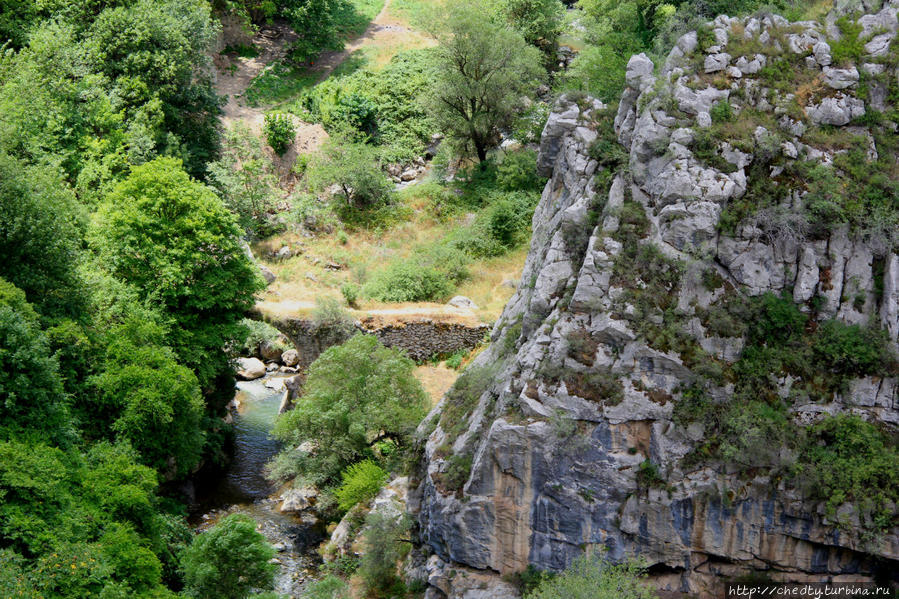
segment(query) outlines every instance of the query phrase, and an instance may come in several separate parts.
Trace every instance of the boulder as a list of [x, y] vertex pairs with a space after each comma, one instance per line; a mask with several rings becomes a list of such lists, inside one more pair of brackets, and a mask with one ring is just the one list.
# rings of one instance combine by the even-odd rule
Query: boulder
[[268, 361], [277, 361], [281, 359], [282, 349], [277, 344], [270, 340], [263, 340], [259, 346], [259, 353], [263, 360]]
[[266, 374], [266, 366], [262, 361], [257, 358], [238, 358], [236, 365], [236, 373], [238, 377], [244, 380], [254, 380], [260, 378]]
[[296, 366], [299, 362], [299, 353], [294, 349], [288, 349], [281, 354], [281, 362], [286, 366], [292, 367]]
[[447, 305], [458, 308], [477, 310], [478, 307], [471, 299], [464, 296], [454, 296], [447, 304]]
[[277, 278], [275, 274], [266, 266], [262, 264], [259, 264], [258, 267], [260, 273], [267, 285], [269, 285], [274, 282]]
[[298, 513], [309, 509], [314, 506], [319, 493], [314, 487], [307, 486], [297, 489], [290, 489], [284, 492], [281, 496], [281, 505], [278, 510], [282, 513]]
[[280, 260], [285, 260], [291, 258], [293, 255], [293, 253], [289, 246], [283, 246], [276, 252], [275, 257]]

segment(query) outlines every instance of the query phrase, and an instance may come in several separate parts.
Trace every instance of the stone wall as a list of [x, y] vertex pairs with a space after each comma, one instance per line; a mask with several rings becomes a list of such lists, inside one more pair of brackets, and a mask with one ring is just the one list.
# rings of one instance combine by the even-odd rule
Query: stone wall
[[[471, 350], [484, 340], [490, 329], [487, 324], [469, 325], [443, 322], [431, 319], [417, 318], [402, 322], [380, 326], [359, 322], [355, 323], [354, 331], [376, 335], [384, 346], [403, 349], [414, 361], [422, 361], [439, 356], [446, 356], [460, 350]], [[316, 326], [311, 320], [300, 318], [264, 318], [288, 337], [297, 349], [300, 357], [299, 368], [304, 370], [329, 346], [344, 342], [353, 333], [337, 331]]]

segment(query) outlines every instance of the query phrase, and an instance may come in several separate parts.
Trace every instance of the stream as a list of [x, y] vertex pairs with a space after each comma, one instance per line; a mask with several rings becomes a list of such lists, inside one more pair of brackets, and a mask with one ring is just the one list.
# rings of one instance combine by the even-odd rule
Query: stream
[[278, 551], [275, 557], [280, 568], [276, 576], [275, 592], [292, 599], [301, 597], [306, 582], [316, 572], [321, 560], [315, 550], [324, 537], [322, 527], [305, 523], [293, 514], [282, 514], [279, 510], [280, 501], [277, 488], [264, 477], [264, 465], [280, 450], [280, 444], [268, 436], [278, 414], [282, 391], [269, 388], [265, 383], [276, 384], [282, 376], [275, 373], [253, 381], [240, 381], [236, 383], [236, 400], [239, 408], [232, 410], [235, 437], [233, 459], [224, 475], [209, 488], [204, 490], [203, 509], [191, 522], [198, 532], [208, 529], [225, 516], [235, 513], [247, 515], [257, 521], [258, 529]]

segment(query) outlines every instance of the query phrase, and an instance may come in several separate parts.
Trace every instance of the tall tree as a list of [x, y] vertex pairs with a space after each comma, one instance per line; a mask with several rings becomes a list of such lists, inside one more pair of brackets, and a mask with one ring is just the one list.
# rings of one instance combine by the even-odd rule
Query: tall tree
[[522, 97], [531, 92], [535, 81], [541, 70], [541, 58], [538, 50], [526, 42], [520, 33], [508, 25], [495, 22], [488, 9], [465, 0], [451, 3], [434, 33], [439, 42], [437, 78], [430, 94], [429, 105], [440, 130], [462, 148], [473, 152], [483, 162], [491, 146], [498, 142], [500, 128], [508, 125], [521, 107]]
[[231, 514], [207, 531], [199, 535], [184, 552], [182, 559], [186, 595], [199, 599], [246, 599], [253, 589], [272, 590], [276, 566], [268, 561], [274, 556], [274, 550], [256, 530], [256, 523], [246, 515]]
[[135, 286], [173, 322], [168, 340], [181, 359], [193, 368], [203, 386], [228, 367], [223, 348], [241, 334], [240, 320], [253, 303], [254, 294], [264, 285], [243, 249], [240, 229], [235, 218], [222, 204], [211, 188], [190, 178], [183, 170], [179, 161], [171, 158], [159, 158], [138, 167], [107, 198], [100, 210], [91, 238], [107, 268], [117, 277]]
[[[274, 436], [295, 445], [312, 440], [321, 450], [300, 459], [306, 463], [299, 473], [322, 478], [319, 482], [338, 483], [340, 473], [345, 467], [370, 455], [372, 443], [379, 438], [391, 438], [401, 445], [407, 442], [426, 412], [426, 396], [414, 373], [414, 364], [401, 350], [384, 348], [375, 336], [358, 334], [342, 345], [329, 348], [310, 366], [304, 389], [304, 397], [297, 407], [281, 416], [276, 423]], [[288, 458], [302, 454], [290, 448]]]

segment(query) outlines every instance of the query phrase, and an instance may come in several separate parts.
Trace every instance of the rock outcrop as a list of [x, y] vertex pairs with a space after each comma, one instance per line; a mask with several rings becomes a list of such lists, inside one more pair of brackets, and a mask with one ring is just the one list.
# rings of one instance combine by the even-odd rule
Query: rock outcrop
[[[643, 556], [659, 589], [710, 597], [724, 579], [756, 570], [789, 581], [881, 580], [899, 573], [899, 541], [894, 516], [875, 533], [848, 501], [833, 512], [781, 474], [716, 460], [709, 423], [677, 416], [697, 388], [712, 406], [744, 401], [734, 366], [745, 356], [749, 323], [727, 311], [729, 302], [752, 304], [764, 297], [789, 297], [807, 319], [809, 336], [827, 321], [880, 328], [894, 349], [899, 335], [899, 260], [896, 231], [870, 220], [844, 224], [840, 216], [823, 223], [820, 189], [790, 173], [814, 168], [815, 178], [834, 171], [845, 184], [843, 159], [866, 162], [869, 170], [883, 168], [881, 138], [897, 128], [881, 119], [897, 77], [895, 47], [898, 2], [879, 3], [858, 20], [864, 52], [851, 60], [830, 50], [842, 34], [831, 16], [826, 23], [789, 23], [780, 17], [718, 18], [703, 33], [683, 36], [659, 70], [643, 54], [630, 59], [626, 90], [615, 112], [589, 98], [567, 96], [559, 101], [544, 130], [537, 166], [549, 179], [533, 220], [533, 238], [519, 288], [492, 332], [492, 342], [423, 425], [426, 458], [419, 485], [408, 502], [420, 525], [420, 543], [429, 558], [430, 596], [474, 597], [473, 585], [452, 583], [452, 571], [499, 577], [528, 567], [560, 571], [587, 548], [603, 548], [610, 559]], [[760, 373], [758, 394], [782, 398], [790, 425], [801, 431], [834, 414], [853, 414], [892, 433], [899, 427], [896, 369], [885, 367], [822, 389], [786, 370]], [[611, 120], [620, 148], [602, 142]], [[778, 440], [761, 437], [749, 449], [762, 449]], [[773, 455], [768, 461], [787, 463], [796, 456]]]

